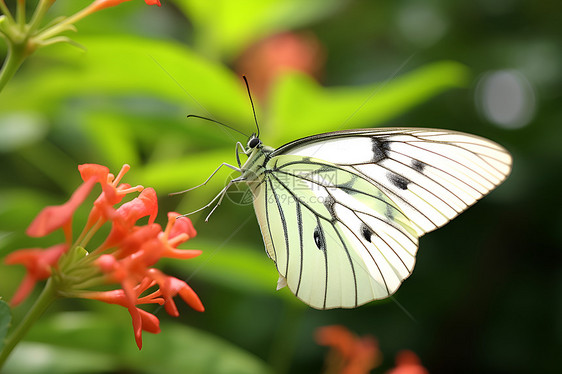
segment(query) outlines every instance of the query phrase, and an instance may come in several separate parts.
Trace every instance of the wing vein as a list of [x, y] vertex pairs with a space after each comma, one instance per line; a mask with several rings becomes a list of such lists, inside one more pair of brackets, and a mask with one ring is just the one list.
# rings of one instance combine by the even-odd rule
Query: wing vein
[[[428, 193], [441, 201], [450, 208], [455, 211], [456, 211], [452, 206], [431, 191], [421, 185], [417, 183], [415, 183], [417, 186], [424, 190]], [[424, 198], [417, 194], [413, 191], [409, 189], [407, 190], [409, 191], [425, 202], [430, 206], [434, 208], [438, 213], [448, 220], [450, 219], [438, 209], [432, 205], [429, 201], [425, 200]], [[379, 162], [379, 166], [388, 171], [392, 173], [398, 174], [396, 172]]]
[[265, 193], [264, 191], [265, 199], [265, 204], [264, 202], [265, 210], [265, 215], [267, 223], [267, 227], [271, 244], [273, 252], [275, 258], [274, 260], [276, 264], [277, 262], [277, 253], [275, 247], [275, 245], [272, 234], [271, 229], [269, 214], [268, 197], [268, 193], [267, 182], [265, 185]]
[[[461, 183], [479, 195], [481, 195], [481, 193], [475, 188], [464, 180], [456, 176], [444, 169], [440, 168], [433, 164], [429, 165], [429, 166], [447, 175]], [[403, 152], [397, 151], [398, 150], [393, 150], [392, 152], [396, 153], [408, 158], [421, 162], [424, 162], [418, 158], [416, 158]], [[396, 161], [393, 157], [392, 159]], [[440, 183], [436, 181], [436, 183]]]
[[[385, 277], [379, 266], [366, 246], [353, 230], [344, 222], [342, 221], [338, 221], [343, 224], [342, 225], [346, 227], [358, 241], [369, 255], [370, 256], [372, 261], [376, 267], [383, 280], [385, 288], [388, 294], [390, 294], [389, 288], [386, 281]], [[363, 269], [369, 273], [370, 275], [370, 271], [367, 269]]]
[[[327, 253], [328, 249], [327, 246], [327, 242], [328, 241], [324, 240], [326, 246], [323, 251], [325, 266], [325, 279], [324, 296], [323, 307], [325, 310], [326, 306], [327, 297], [328, 285], [328, 260]], [[323, 229], [320, 220], [320, 216], [316, 215], [317, 220], [317, 224], [321, 231], [322, 231], [323, 235], [326, 235], [326, 231]]]
[[358, 304], [358, 293], [357, 276], [355, 270], [354, 263], [353, 265], [353, 260], [345, 243], [345, 242], [340, 234], [338, 229], [336, 227], [336, 222], [331, 222], [332, 226], [338, 237], [347, 255], [353, 276], [354, 280], [354, 284], [355, 300], [354, 302], [356, 307]]
[[[284, 276], [287, 277], [288, 275], [289, 263], [290, 257], [289, 244], [289, 240], [286, 219], [283, 212], [282, 208], [277, 195], [273, 186], [271, 179], [270, 180], [270, 185], [276, 202], [280, 217], [282, 225], [282, 228], [284, 232], [286, 251], [286, 257], [287, 255], [286, 263], [286, 267]], [[266, 203], [267, 205], [267, 200]]]
[[[427, 215], [422, 212], [416, 207], [405, 199], [399, 196], [399, 195], [388, 188], [381, 184], [380, 189], [388, 195], [392, 195], [393, 196], [412, 208], [412, 210], [415, 210], [434, 226], [439, 228], [439, 225], [438, 225], [431, 220]], [[351, 166], [356, 172], [368, 178], [368, 176], [354, 166]], [[372, 179], [368, 179], [372, 181]], [[373, 184], [372, 182], [370, 183]]]
[[[323, 184], [316, 180], [308, 178], [304, 176], [283, 171], [276, 171], [279, 173], [290, 176], [313, 183], [319, 186], [326, 187], [334, 187], [343, 190], [347, 190], [373, 198], [378, 200], [385, 204], [396, 212], [403, 214], [397, 207], [391, 204], [377, 196], [367, 193], [363, 191], [344, 186], [331, 186]], [[361, 177], [361, 179], [370, 184], [374, 187], [378, 189], [378, 185], [373, 183], [371, 179]], [[336, 169], [349, 173], [349, 170], [342, 168], [336, 168]], [[326, 164], [322, 164], [318, 163], [318, 165], [324, 165], [322, 166], [332, 167], [332, 165]], [[357, 173], [352, 173], [355, 175]]]
[[[490, 180], [487, 176], [483, 174], [478, 172], [462, 163], [458, 160], [447, 156], [441, 153], [413, 144], [411, 144], [416, 142], [405, 142], [405, 144], [408, 144], [416, 148], [426, 151], [450, 161], [457, 164], [463, 168], [467, 169], [476, 174], [486, 181], [494, 186], [498, 184]], [[480, 183], [464, 173], [463, 174], [467, 177], [471, 179], [476, 183], [480, 185], [487, 190], [491, 190], [488, 187], [484, 186]], [[444, 143], [447, 144], [451, 143]], [[467, 151], [466, 149], [463, 150]]]
[[299, 278], [295, 295], [299, 296], [298, 295], [300, 288], [302, 276], [303, 268], [304, 257], [303, 242], [303, 234], [302, 213], [300, 205], [300, 204], [297, 203], [297, 223], [299, 230], [299, 237], [300, 255], [301, 253], [300, 261]]
[[[405, 263], [401, 257], [387, 241], [372, 228], [369, 224], [359, 217], [359, 216], [353, 209], [352, 211], [357, 218], [365, 225], [372, 229], [372, 232], [389, 247], [400, 260], [405, 269], [409, 272], [407, 265]], [[386, 257], [380, 249], [373, 243], [371, 243], [387, 261], [388, 263], [392, 263], [390, 261], [386, 259]]]

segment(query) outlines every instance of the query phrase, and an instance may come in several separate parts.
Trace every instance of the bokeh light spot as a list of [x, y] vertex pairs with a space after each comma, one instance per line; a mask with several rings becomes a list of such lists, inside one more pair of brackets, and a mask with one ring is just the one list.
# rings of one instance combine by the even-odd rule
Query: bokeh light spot
[[444, 15], [436, 7], [423, 3], [415, 3], [403, 7], [398, 15], [397, 24], [404, 37], [414, 44], [421, 47], [427, 47], [439, 41], [444, 35], [448, 27], [448, 22]]
[[535, 112], [536, 100], [534, 90], [528, 80], [520, 72], [513, 70], [502, 70], [485, 73], [480, 79], [477, 86], [475, 100], [481, 114], [490, 122], [504, 128], [515, 129], [526, 126], [532, 119]]
[[35, 113], [27, 112], [15, 112], [0, 116], [0, 152], [10, 152], [34, 143], [40, 140], [46, 135], [48, 128], [46, 121], [43, 117]]

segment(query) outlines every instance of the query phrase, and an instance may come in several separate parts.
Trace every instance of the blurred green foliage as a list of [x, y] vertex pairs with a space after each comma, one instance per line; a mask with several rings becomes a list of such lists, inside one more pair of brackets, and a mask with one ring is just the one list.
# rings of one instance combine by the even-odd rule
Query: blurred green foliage
[[[15, 357], [6, 368], [7, 372], [28, 373], [44, 372], [63, 373], [115, 371], [122, 367], [135, 372], [150, 373], [175, 373], [186, 372], [215, 374], [228, 373], [268, 373], [267, 367], [263, 362], [233, 345], [218, 338], [189, 327], [166, 323], [161, 326], [168, 332], [146, 337], [142, 352], [129, 344], [131, 329], [126, 318], [113, 318], [88, 312], [66, 312], [48, 318], [35, 328], [28, 338], [34, 342], [23, 344], [19, 347]], [[40, 357], [36, 362], [27, 358], [31, 356]]]
[[2, 349], [6, 335], [11, 324], [11, 313], [9, 305], [4, 301], [0, 299], [0, 349]]
[[[562, 233], [557, 183], [562, 165], [562, 113], [559, 106], [562, 77], [559, 25], [560, 4], [508, 0], [499, 2], [292, 0], [162, 0], [162, 8], [148, 7], [141, 1], [128, 2], [83, 19], [72, 38], [85, 47], [85, 52], [66, 44], [44, 48], [30, 58], [0, 96], [0, 256], [22, 247], [48, 246], [48, 241], [26, 238], [23, 230], [44, 205], [63, 203], [80, 182], [76, 166], [86, 162], [106, 164], [116, 173], [124, 162], [133, 166], [125, 182], [154, 187], [160, 196], [160, 219], [168, 209], [186, 213], [205, 205], [232, 176], [223, 169], [204, 187], [177, 197], [166, 194], [200, 184], [221, 162], [235, 163], [234, 142], [246, 140], [234, 132], [204, 121], [185, 118], [188, 113], [208, 116], [249, 134], [256, 129], [241, 74], [246, 74], [252, 86], [253, 71], [236, 71], [236, 61], [252, 44], [281, 31], [315, 35], [327, 55], [318, 81], [303, 72], [287, 71], [273, 81], [266, 96], [255, 101], [263, 142], [274, 147], [303, 136], [337, 129], [394, 125], [450, 128], [486, 136], [506, 146], [514, 155], [514, 172], [507, 182], [452, 223], [422, 239], [416, 270], [393, 298], [352, 310], [316, 311], [306, 307], [286, 290], [275, 292], [277, 274], [272, 262], [266, 257], [252, 207], [226, 201], [205, 224], [205, 211], [192, 217], [200, 234], [184, 247], [203, 249], [204, 254], [195, 260], [162, 264], [196, 289], [207, 309], [200, 315], [185, 308], [178, 320], [166, 320], [158, 336], [146, 336], [142, 353], [136, 352], [126, 311], [64, 300], [32, 330], [26, 343], [14, 355], [6, 372], [124, 372], [191, 372], [196, 373], [321, 372], [324, 350], [312, 341], [315, 327], [340, 323], [360, 334], [375, 334], [385, 357], [384, 368], [391, 366], [393, 355], [402, 348], [414, 349], [431, 372], [548, 372], [554, 369], [562, 342], [562, 277], [559, 269]], [[538, 109], [527, 127], [511, 130], [496, 127], [476, 111], [476, 88], [483, 72], [513, 68], [525, 75], [534, 89]], [[0, 265], [0, 296], [10, 297], [22, 275], [21, 269]], [[88, 2], [58, 0], [50, 13], [54, 17], [78, 10]], [[52, 358], [42, 366], [32, 366], [27, 357], [36, 351]], [[20, 320], [25, 305], [14, 310], [14, 320]], [[54, 314], [62, 310], [77, 310], [68, 314]], [[90, 315], [96, 308], [105, 314]]]

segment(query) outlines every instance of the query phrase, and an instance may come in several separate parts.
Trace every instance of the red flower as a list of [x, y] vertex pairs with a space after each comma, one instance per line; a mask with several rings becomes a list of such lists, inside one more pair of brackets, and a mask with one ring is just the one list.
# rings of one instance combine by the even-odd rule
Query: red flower
[[85, 229], [89, 229], [95, 225], [100, 226], [108, 220], [113, 218], [116, 210], [113, 206], [121, 202], [124, 196], [134, 192], [143, 191], [143, 187], [139, 185], [134, 187], [127, 184], [119, 184], [122, 178], [131, 167], [125, 163], [116, 178], [108, 172], [106, 175], [101, 174], [100, 165], [90, 164], [79, 165], [79, 170], [84, 181], [92, 177], [92, 175], [97, 175], [101, 182], [102, 192], [94, 203], [94, 207], [91, 211]]
[[316, 340], [318, 344], [333, 347], [326, 358], [326, 373], [351, 374], [365, 374], [380, 364], [381, 358], [381, 354], [378, 348], [378, 344], [374, 337], [366, 336], [360, 338], [353, 334], [346, 328], [342, 326], [335, 325], [318, 328], [316, 332]]
[[317, 38], [311, 34], [300, 34], [287, 32], [271, 36], [259, 42], [247, 49], [237, 61], [236, 70], [242, 74], [250, 74], [253, 92], [255, 92], [257, 97], [264, 98], [268, 92], [269, 88], [278, 76], [287, 71], [299, 71], [314, 77], [319, 77], [325, 60], [325, 54], [321, 45]]
[[[90, 8], [92, 12], [103, 9], [116, 6], [122, 3], [131, 0], [96, 0], [88, 7]], [[146, 5], [156, 5], [161, 6], [160, 1], [161, 0], [145, 0]]]
[[174, 212], [168, 212], [168, 223], [164, 232], [159, 235], [159, 239], [162, 243], [163, 257], [182, 259], [188, 259], [197, 256], [201, 251], [194, 251], [178, 250], [176, 247], [191, 238], [196, 237], [196, 232], [191, 222], [191, 220]]
[[[179, 249], [176, 247], [197, 234], [190, 220], [175, 213], [168, 213], [168, 224], [164, 230], [154, 222], [158, 209], [156, 193], [152, 188], [135, 187], [119, 182], [130, 168], [126, 164], [115, 178], [105, 166], [92, 164], [79, 165], [79, 170], [84, 182], [65, 205], [46, 207], [29, 226], [28, 234], [36, 236], [45, 235], [59, 228], [65, 230], [67, 242], [44, 250], [39, 248], [19, 250], [12, 253], [4, 260], [9, 264], [23, 264], [28, 271], [12, 301], [14, 305], [21, 302], [31, 291], [37, 281], [47, 279], [56, 271], [55, 281], [58, 294], [62, 296], [88, 298], [126, 307], [131, 315], [135, 337], [139, 350], [142, 345], [142, 331], [156, 333], [160, 331], [158, 318], [136, 306], [140, 304], [157, 303], [163, 305], [168, 313], [173, 316], [180, 315], [173, 299], [177, 294], [196, 311], [203, 311], [204, 307], [195, 292], [183, 281], [167, 275], [152, 267], [163, 257], [187, 259], [200, 255], [201, 251]], [[79, 205], [83, 203], [95, 183], [100, 183], [102, 191], [94, 203], [83, 231], [73, 243], [71, 227], [73, 214]], [[88, 242], [106, 221], [112, 224], [110, 234], [97, 249], [87, 251]], [[104, 284], [117, 284], [119, 288], [103, 292], [90, 291]], [[116, 208], [126, 194], [139, 191], [140, 195]], [[148, 224], [141, 226], [136, 223], [143, 217], [148, 217]], [[152, 293], [145, 295], [146, 291], [153, 288]], [[67, 256], [60, 258], [67, 251]]]
[[137, 305], [155, 303], [160, 305], [164, 304], [164, 299], [158, 296], [157, 291], [147, 296], [141, 297], [139, 296], [155, 284], [147, 280], [136, 285], [133, 289], [135, 295], [134, 302], [131, 303], [124, 290], [120, 289], [102, 292], [94, 292], [84, 293], [82, 297], [105, 302], [111, 304], [121, 305], [127, 308], [131, 316], [133, 325], [133, 329], [137, 345], [141, 350], [142, 346], [142, 331], [146, 331], [152, 333], [160, 333], [159, 321], [157, 317], [135, 306]]
[[[138, 302], [140, 293], [137, 292], [136, 284], [142, 283], [157, 284], [160, 289], [152, 294], [155, 297], [160, 296], [163, 300], [166, 311], [173, 316], [179, 316], [177, 308], [173, 299], [178, 294], [189, 306], [198, 311], [204, 311], [204, 307], [195, 292], [183, 281], [165, 274], [151, 266], [163, 257], [187, 259], [200, 255], [201, 251], [195, 250], [180, 250], [175, 247], [196, 234], [190, 220], [175, 213], [169, 213], [167, 229], [162, 232], [159, 225], [155, 224], [138, 227], [127, 235], [123, 234], [122, 228], [115, 229], [120, 221], [114, 221], [114, 228], [108, 237], [117, 248], [113, 253], [100, 256], [96, 262], [102, 272], [106, 274], [107, 282], [120, 282], [122, 289], [122, 305], [127, 307], [132, 316], [136, 339], [139, 349], [142, 342], [140, 335], [142, 322], [135, 307]], [[129, 211], [134, 216], [143, 210], [131, 209]], [[121, 222], [133, 222], [132, 220], [122, 219]], [[102, 248], [108, 246], [107, 241]]]
[[31, 223], [26, 232], [30, 237], [41, 237], [47, 235], [60, 228], [63, 228], [67, 241], [70, 241], [72, 235], [71, 231], [72, 217], [75, 211], [82, 203], [91, 191], [94, 185], [98, 181], [94, 176], [83, 183], [72, 195], [68, 202], [64, 204], [56, 206], [49, 206], [43, 209]]
[[10, 265], [15, 264], [23, 264], [26, 268], [27, 272], [19, 287], [12, 298], [11, 303], [13, 306], [17, 305], [25, 299], [33, 289], [37, 281], [49, 278], [51, 274], [51, 268], [55, 266], [61, 256], [68, 248], [68, 244], [59, 244], [46, 249], [37, 248], [27, 249], [22, 249], [9, 254], [5, 259], [5, 263]]
[[396, 362], [396, 367], [388, 371], [387, 370], [387, 374], [429, 374], [427, 369], [421, 365], [421, 362], [417, 355], [413, 352], [408, 350], [404, 350], [397, 353], [395, 360]]
[[174, 277], [168, 276], [156, 269], [149, 269], [147, 272], [147, 276], [158, 284], [160, 288], [159, 292], [165, 300], [165, 304], [164, 305], [166, 310], [170, 315], [175, 317], [179, 315], [177, 308], [172, 298], [178, 294], [179, 294], [182, 299], [191, 307], [196, 310], [202, 312], [204, 308], [200, 300], [194, 291], [187, 284], [187, 283]]

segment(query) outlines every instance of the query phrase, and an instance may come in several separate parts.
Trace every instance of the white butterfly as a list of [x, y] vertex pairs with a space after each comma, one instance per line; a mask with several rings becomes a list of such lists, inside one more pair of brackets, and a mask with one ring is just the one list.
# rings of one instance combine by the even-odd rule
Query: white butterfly
[[[445, 224], [501, 183], [510, 173], [512, 158], [503, 147], [487, 139], [455, 131], [419, 128], [379, 128], [340, 131], [311, 136], [294, 141], [276, 149], [263, 145], [257, 134], [252, 134], [245, 147], [237, 143], [238, 167], [222, 164], [240, 172], [241, 176], [232, 180], [208, 206], [220, 196], [219, 205], [231, 183], [246, 182], [254, 195], [254, 206], [268, 256], [275, 262], [279, 276], [278, 289], [287, 286], [302, 301], [317, 309], [351, 308], [392, 295], [413, 270], [419, 237]], [[239, 146], [249, 158], [242, 165], [238, 156]]]

